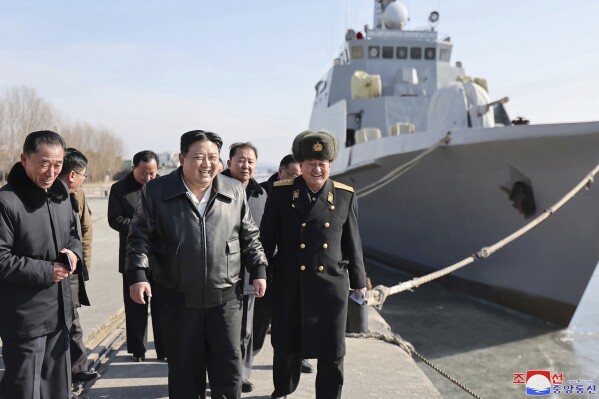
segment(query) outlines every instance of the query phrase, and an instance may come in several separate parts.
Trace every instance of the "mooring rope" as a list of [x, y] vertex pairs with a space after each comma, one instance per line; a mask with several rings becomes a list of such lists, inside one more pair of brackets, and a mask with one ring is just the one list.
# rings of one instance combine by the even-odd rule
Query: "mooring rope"
[[456, 263], [445, 268], [421, 277], [389, 287], [380, 285], [367, 292], [366, 297], [369, 305], [381, 310], [384, 302], [388, 296], [416, 288], [423, 284], [427, 283], [451, 273], [480, 259], [484, 259], [490, 256], [508, 244], [522, 236], [552, 215], [576, 195], [584, 188], [588, 189], [593, 182], [596, 174], [599, 173], [599, 163], [594, 169], [569, 192], [552, 206], [523, 227], [494, 244], [486, 247], [481, 248], [478, 252]]
[[432, 146], [418, 154], [418, 155], [409, 161], [397, 167], [379, 179], [361, 188], [356, 190], [356, 198], [359, 199], [380, 189], [390, 183], [409, 170], [425, 157], [444, 144], [448, 144], [451, 139], [451, 132], [448, 132], [446, 135]]
[[388, 335], [378, 332], [371, 332], [365, 333], [346, 333], [345, 336], [351, 338], [373, 338], [397, 345], [409, 355], [417, 357], [424, 363], [436, 371], [444, 377], [456, 385], [475, 398], [482, 399], [482, 397], [477, 394], [455, 378], [418, 352], [416, 350], [412, 344], [404, 340], [397, 334]]

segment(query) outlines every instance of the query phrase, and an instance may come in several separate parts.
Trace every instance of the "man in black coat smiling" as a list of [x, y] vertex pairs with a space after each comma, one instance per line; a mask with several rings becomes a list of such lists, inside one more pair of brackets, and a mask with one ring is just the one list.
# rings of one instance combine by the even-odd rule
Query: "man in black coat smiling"
[[0, 335], [3, 343], [4, 374], [0, 384], [0, 399], [37, 398], [69, 398], [71, 391], [71, 372], [68, 343], [68, 333], [72, 321], [73, 307], [69, 276], [76, 268], [82, 256], [82, 247], [78, 236], [76, 220], [70, 202], [66, 186], [57, 178], [62, 168], [65, 144], [61, 136], [52, 131], [38, 131], [28, 135], [24, 144], [20, 162], [15, 164], [8, 175], [7, 182], [0, 190]]
[[273, 369], [274, 390], [272, 398], [283, 397], [295, 391], [299, 382], [302, 359], [317, 358], [316, 399], [340, 398], [343, 384], [343, 360], [345, 353], [344, 337], [350, 286], [354, 300], [363, 301], [366, 283], [361, 243], [357, 221], [357, 200], [352, 187], [330, 180], [330, 164], [336, 157], [338, 142], [335, 136], [325, 131], [316, 132], [306, 131], [296, 137], [292, 148], [294, 157], [300, 163], [301, 177], [275, 182], [269, 194], [261, 222], [261, 240], [273, 273], [273, 297], [271, 337], [274, 350]]

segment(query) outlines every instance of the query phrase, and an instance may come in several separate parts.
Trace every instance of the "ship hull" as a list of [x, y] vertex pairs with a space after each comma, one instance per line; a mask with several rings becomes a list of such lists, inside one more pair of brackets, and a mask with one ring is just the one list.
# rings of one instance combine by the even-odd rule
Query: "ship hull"
[[[391, 183], [359, 199], [359, 221], [365, 254], [418, 275], [426, 274], [454, 263], [503, 238], [529, 222], [532, 218], [555, 203], [592, 170], [599, 160], [599, 133], [541, 136], [537, 130], [534, 136], [470, 142], [454, 137], [456, 144], [440, 147]], [[565, 326], [571, 319], [599, 259], [599, 245], [594, 241], [599, 235], [599, 187], [591, 186], [590, 190], [582, 192], [539, 226], [490, 257], [476, 262], [437, 281], [489, 301]], [[379, 157], [334, 175], [335, 179], [359, 189], [373, 182], [417, 155], [418, 150]], [[514, 207], [503, 187], [509, 189], [517, 179], [531, 183], [537, 210], [535, 214], [527, 218]]]

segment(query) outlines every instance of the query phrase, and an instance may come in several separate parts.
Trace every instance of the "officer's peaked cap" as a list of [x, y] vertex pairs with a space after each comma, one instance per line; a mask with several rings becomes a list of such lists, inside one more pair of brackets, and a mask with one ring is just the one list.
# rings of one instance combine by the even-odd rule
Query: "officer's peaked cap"
[[336, 136], [325, 130], [321, 130], [317, 132], [311, 130], [307, 130], [297, 135], [292, 144], [292, 152], [295, 159], [299, 162], [309, 159], [324, 160], [335, 161], [339, 147], [339, 142]]

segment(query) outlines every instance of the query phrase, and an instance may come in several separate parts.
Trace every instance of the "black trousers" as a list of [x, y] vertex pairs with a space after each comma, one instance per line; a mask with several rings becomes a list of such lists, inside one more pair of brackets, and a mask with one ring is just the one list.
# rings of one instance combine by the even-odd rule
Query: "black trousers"
[[205, 377], [207, 368], [209, 378], [212, 399], [239, 399], [241, 391], [241, 361], [240, 336], [242, 317], [242, 299], [238, 298], [217, 306], [206, 309], [198, 309], [166, 305], [159, 306], [160, 321], [164, 327], [164, 335], [168, 357], [168, 383], [170, 399], [197, 399], [205, 396]]
[[87, 371], [87, 349], [84, 344], [83, 339], [83, 333], [77, 308], [81, 306], [78, 298], [79, 292], [79, 278], [77, 274], [69, 276], [70, 280], [74, 308], [73, 321], [69, 332], [70, 340], [70, 349], [71, 369], [73, 374], [81, 372]]
[[[123, 293], [126, 321], [127, 351], [137, 356], [145, 356], [147, 341], [148, 308], [147, 299], [145, 304], [138, 304], [131, 299], [130, 294], [129, 287], [131, 283], [129, 282], [126, 274], [123, 274]], [[163, 339], [158, 314], [159, 302], [154, 299], [150, 299], [150, 309], [152, 316], [152, 324], [155, 348], [159, 358], [166, 357], [166, 351], [163, 343]], [[153, 292], [155, 290], [153, 281], [149, 275], [148, 278]]]
[[269, 285], [263, 298], [255, 298], [253, 320], [253, 356], [255, 357], [263, 347], [271, 320], [271, 305], [272, 289]]
[[253, 362], [253, 331], [254, 309], [256, 299], [255, 295], [243, 295], [243, 308], [241, 330], [241, 342], [242, 364], [242, 380], [247, 380], [250, 378]]
[[84, 344], [83, 339], [83, 333], [78, 313], [77, 308], [74, 309], [73, 323], [69, 332], [70, 340], [70, 351], [71, 369], [73, 374], [83, 372], [88, 370], [87, 353], [87, 349]]
[[[343, 382], [343, 357], [336, 359], [318, 359], [316, 380], [315, 384], [316, 392], [316, 399], [340, 399], [341, 397]], [[302, 355], [299, 353], [288, 355], [277, 355], [276, 350], [273, 360], [273, 379], [275, 390], [279, 395], [289, 395], [295, 391], [299, 383], [301, 372]]]
[[40, 337], [32, 338], [10, 338], [2, 337], [3, 344], [2, 351], [5, 369], [0, 385], [0, 399], [66, 399], [71, 397], [71, 367], [69, 353], [69, 333], [67, 329], [64, 325], [52, 333]]

